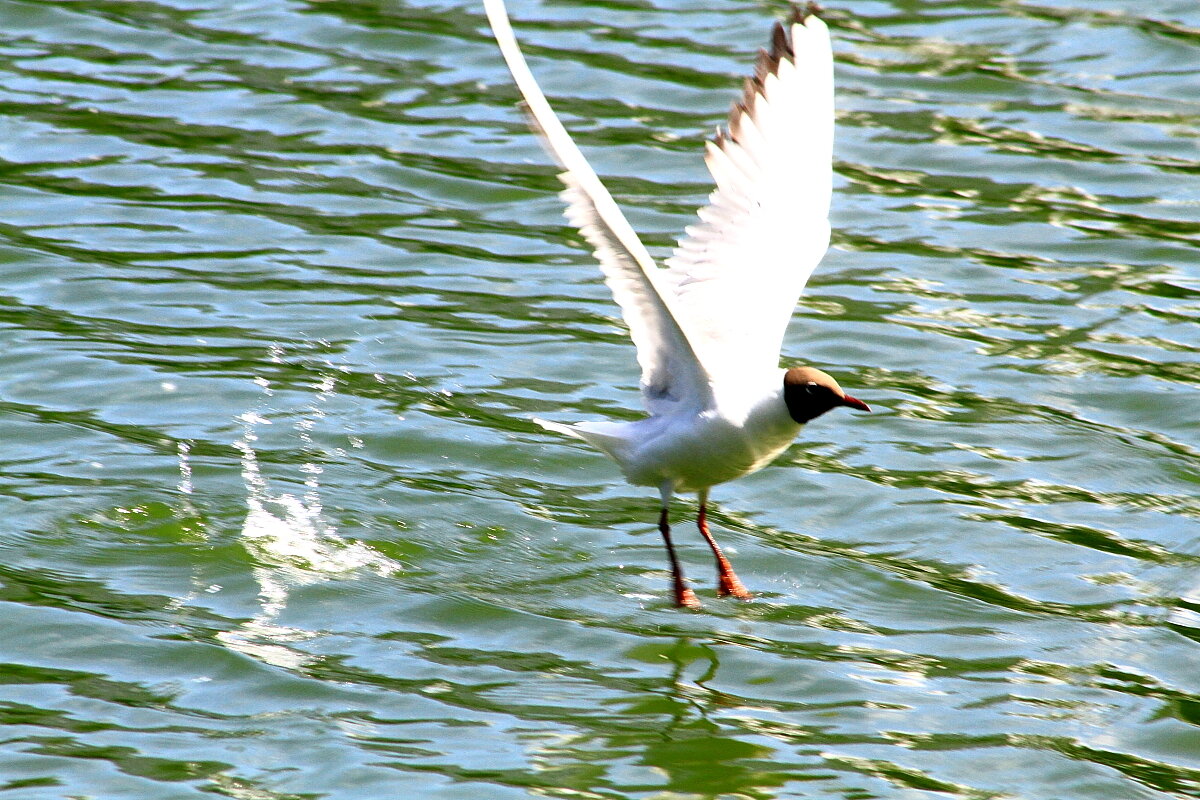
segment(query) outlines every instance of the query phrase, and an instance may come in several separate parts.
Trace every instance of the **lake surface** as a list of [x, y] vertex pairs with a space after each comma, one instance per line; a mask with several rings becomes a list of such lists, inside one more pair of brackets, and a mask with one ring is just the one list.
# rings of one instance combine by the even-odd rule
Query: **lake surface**
[[[528, 421], [631, 418], [639, 407], [635, 355], [591, 257], [562, 217], [554, 168], [527, 127], [480, 8], [469, 2], [10, 1], [0, 5], [0, 233], [0, 510], [0, 798], [646, 799], [897, 798], [1153, 799], [1200, 796], [1200, 12], [1195, 0], [1006, 2], [851, 0], [828, 3], [839, 80], [833, 247], [795, 313], [784, 356], [826, 369], [876, 413], [833, 413], [813, 423], [772, 468], [714, 491], [713, 528], [757, 598], [744, 604], [715, 598], [709, 553], [693, 529], [694, 499], [676, 501], [680, 553], [705, 607], [697, 613], [671, 608], [654, 491], [627, 486], [603, 456]], [[701, 146], [724, 116], [781, 6], [722, 0], [591, 2], [513, 2], [514, 25], [551, 100], [656, 256], [665, 256], [710, 189]]]

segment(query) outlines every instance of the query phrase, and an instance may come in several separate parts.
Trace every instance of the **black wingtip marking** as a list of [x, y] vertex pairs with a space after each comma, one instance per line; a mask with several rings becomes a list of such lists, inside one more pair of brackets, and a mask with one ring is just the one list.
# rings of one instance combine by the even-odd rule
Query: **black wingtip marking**
[[755, 63], [753, 75], [745, 80], [741, 96], [733, 103], [728, 124], [728, 135], [719, 130], [713, 143], [722, 148], [728, 139], [739, 139], [740, 121], [743, 114], [748, 114], [754, 109], [756, 96], [764, 91], [767, 78], [778, 71], [779, 65], [784, 59], [795, 59], [794, 43], [790, 35], [792, 25], [799, 24], [803, 25], [810, 16], [818, 15], [824, 10], [815, 2], [809, 2], [803, 5], [793, 5], [787, 24], [776, 22], [771, 30], [769, 47], [759, 50]]
[[771, 41], [771, 55], [776, 58], [782, 55], [792, 53], [789, 37], [781, 22], [776, 22], [772, 28]]
[[816, 2], [811, 1], [802, 6], [793, 6], [792, 10], [791, 23], [803, 24], [809, 16], [820, 16], [825, 9]]
[[763, 48], [758, 51], [754, 69], [754, 80], [760, 84], [764, 83], [766, 78], [770, 74], [772, 67], [772, 61], [770, 53]]

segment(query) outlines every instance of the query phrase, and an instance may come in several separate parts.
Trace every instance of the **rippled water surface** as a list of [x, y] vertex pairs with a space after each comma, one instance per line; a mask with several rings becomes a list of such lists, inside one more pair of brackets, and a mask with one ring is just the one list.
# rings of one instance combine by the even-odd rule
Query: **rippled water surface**
[[[626, 486], [604, 457], [528, 421], [627, 418], [639, 407], [635, 358], [596, 267], [561, 213], [555, 170], [527, 128], [479, 7], [468, 2], [9, 1], [0, 5], [0, 264], [0, 494], [0, 789], [11, 798], [654, 798], [1010, 798], [1079, 800], [1200, 797], [1200, 7], [1194, 1], [846, 0], [828, 4], [839, 79], [833, 247], [795, 315], [784, 355], [827, 369], [876, 412], [822, 417], [772, 468], [714, 491], [716, 530], [757, 599], [743, 604], [715, 598], [708, 552], [691, 527], [692, 499], [676, 502], [683, 559], [705, 606], [697, 613], [670, 607], [653, 491]], [[723, 0], [512, 2], [515, 26], [552, 101], [655, 254], [663, 256], [710, 188], [700, 154], [783, 6]]]

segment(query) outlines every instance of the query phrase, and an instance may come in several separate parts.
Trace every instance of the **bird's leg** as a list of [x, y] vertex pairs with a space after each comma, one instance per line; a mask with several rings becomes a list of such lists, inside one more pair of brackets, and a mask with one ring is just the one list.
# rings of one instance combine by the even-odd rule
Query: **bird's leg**
[[697, 522], [700, 532], [711, 548], [716, 560], [718, 585], [717, 590], [718, 596], [731, 596], [741, 599], [749, 599], [753, 597], [735, 574], [729, 561], [722, 552], [708, 528], [706, 515], [707, 499], [707, 492], [703, 491], [699, 493], [699, 508]]
[[676, 607], [699, 608], [700, 603], [694, 593], [687, 585], [671, 539], [668, 518], [668, 508], [671, 492], [669, 488], [663, 487], [663, 502], [659, 522], [659, 530], [663, 537], [672, 571], [674, 599]]

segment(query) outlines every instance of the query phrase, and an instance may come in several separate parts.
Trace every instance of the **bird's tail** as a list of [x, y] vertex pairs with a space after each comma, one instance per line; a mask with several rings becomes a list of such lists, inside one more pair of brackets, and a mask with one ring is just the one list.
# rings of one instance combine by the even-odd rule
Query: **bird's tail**
[[573, 437], [583, 439], [584, 437], [578, 433], [572, 425], [545, 420], [535, 417], [531, 420], [545, 429], [550, 431], [559, 433]]
[[619, 463], [623, 463], [623, 456], [629, 444], [629, 438], [623, 435], [623, 428], [630, 423], [598, 422], [586, 422], [574, 424], [565, 424], [534, 418], [533, 421], [548, 430], [583, 440], [615, 460]]

